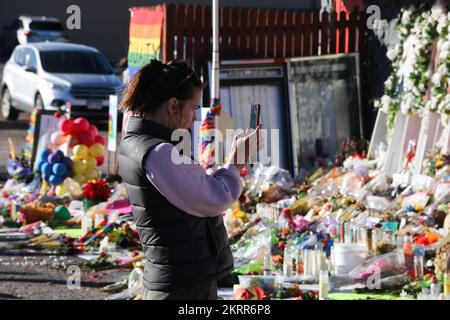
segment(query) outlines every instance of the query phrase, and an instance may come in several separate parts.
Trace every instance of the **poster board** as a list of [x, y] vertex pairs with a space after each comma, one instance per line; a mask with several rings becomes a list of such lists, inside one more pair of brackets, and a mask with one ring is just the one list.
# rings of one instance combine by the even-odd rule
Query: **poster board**
[[31, 164], [33, 169], [36, 170], [37, 163], [41, 160], [37, 159], [38, 155], [45, 149], [52, 145], [50, 140], [52, 133], [59, 131], [58, 124], [61, 119], [54, 116], [55, 111], [39, 110], [36, 115], [36, 121], [35, 125], [33, 145], [32, 152], [32, 159]]

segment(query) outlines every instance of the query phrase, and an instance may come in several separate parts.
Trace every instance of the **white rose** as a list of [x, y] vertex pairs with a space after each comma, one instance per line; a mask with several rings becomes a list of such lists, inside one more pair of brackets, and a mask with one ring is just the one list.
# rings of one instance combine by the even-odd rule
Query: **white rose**
[[402, 113], [406, 115], [407, 115], [410, 109], [410, 105], [406, 102], [404, 102], [401, 104], [401, 108], [400, 108]]
[[387, 95], [383, 95], [381, 99], [381, 104], [384, 105], [390, 105], [392, 101], [392, 98], [391, 97]]
[[447, 59], [450, 53], [450, 50], [446, 50], [444, 51], [440, 51], [439, 53], [439, 57], [442, 61], [443, 60]]
[[440, 64], [437, 70], [439, 72], [443, 74], [446, 74], [447, 73], [447, 69], [446, 65], [442, 64]]
[[446, 40], [444, 41], [443, 41], [440, 47], [440, 50], [443, 51], [450, 51], [450, 41]]
[[445, 111], [447, 106], [447, 104], [445, 100], [440, 103], [439, 104], [437, 107], [438, 110], [441, 111]]
[[421, 84], [419, 84], [418, 88], [420, 91], [421, 92], [425, 91], [425, 86], [422, 82]]
[[391, 78], [388, 78], [385, 83], [385, 86], [389, 88], [392, 88], [393, 84], [393, 82]]
[[432, 77], [432, 83], [436, 85], [439, 85], [440, 84], [443, 77], [443, 74], [439, 72], [436, 72]]
[[397, 55], [396, 54], [395, 50], [393, 49], [389, 49], [387, 52], [387, 56], [390, 61], [394, 61]]
[[407, 10], [403, 13], [403, 15], [401, 19], [401, 23], [404, 24], [409, 24], [411, 20], [411, 12]]

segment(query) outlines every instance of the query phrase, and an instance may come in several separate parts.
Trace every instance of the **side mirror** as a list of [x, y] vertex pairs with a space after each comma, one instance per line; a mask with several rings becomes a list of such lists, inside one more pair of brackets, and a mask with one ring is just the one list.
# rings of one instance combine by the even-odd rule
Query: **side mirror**
[[26, 66], [24, 69], [26, 72], [37, 73], [37, 71], [36, 67], [32, 66]]

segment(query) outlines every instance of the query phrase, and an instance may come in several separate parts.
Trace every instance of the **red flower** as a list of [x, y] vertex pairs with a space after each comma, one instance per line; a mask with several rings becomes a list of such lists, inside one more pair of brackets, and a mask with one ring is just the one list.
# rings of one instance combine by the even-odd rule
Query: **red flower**
[[89, 182], [83, 186], [83, 196], [85, 200], [92, 200], [101, 202], [103, 201], [107, 201], [109, 197], [111, 192], [109, 187], [106, 183], [105, 180], [99, 180], [95, 182]]

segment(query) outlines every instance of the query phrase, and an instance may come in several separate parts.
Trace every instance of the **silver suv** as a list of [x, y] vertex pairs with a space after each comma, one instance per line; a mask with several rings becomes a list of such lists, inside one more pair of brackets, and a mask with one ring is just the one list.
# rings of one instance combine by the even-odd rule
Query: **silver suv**
[[15, 46], [19, 44], [25, 44], [33, 42], [39, 42], [52, 41], [67, 42], [68, 38], [68, 35], [64, 28], [62, 23], [57, 19], [52, 17], [38, 16], [20, 16], [11, 23], [10, 25], [3, 28], [3, 49], [8, 53], [12, 52]]
[[87, 46], [68, 43], [46, 42], [48, 43], [33, 43], [16, 47], [12, 55], [4, 67], [2, 80], [0, 85], [1, 99], [1, 110], [3, 117], [9, 120], [16, 120], [20, 111], [31, 112], [34, 107], [49, 110], [60, 110], [65, 111], [70, 105], [72, 117], [82, 116], [92, 119], [107, 120], [109, 101], [109, 95], [114, 94], [122, 87], [122, 83], [116, 76], [114, 69], [104, 55], [95, 49]]

